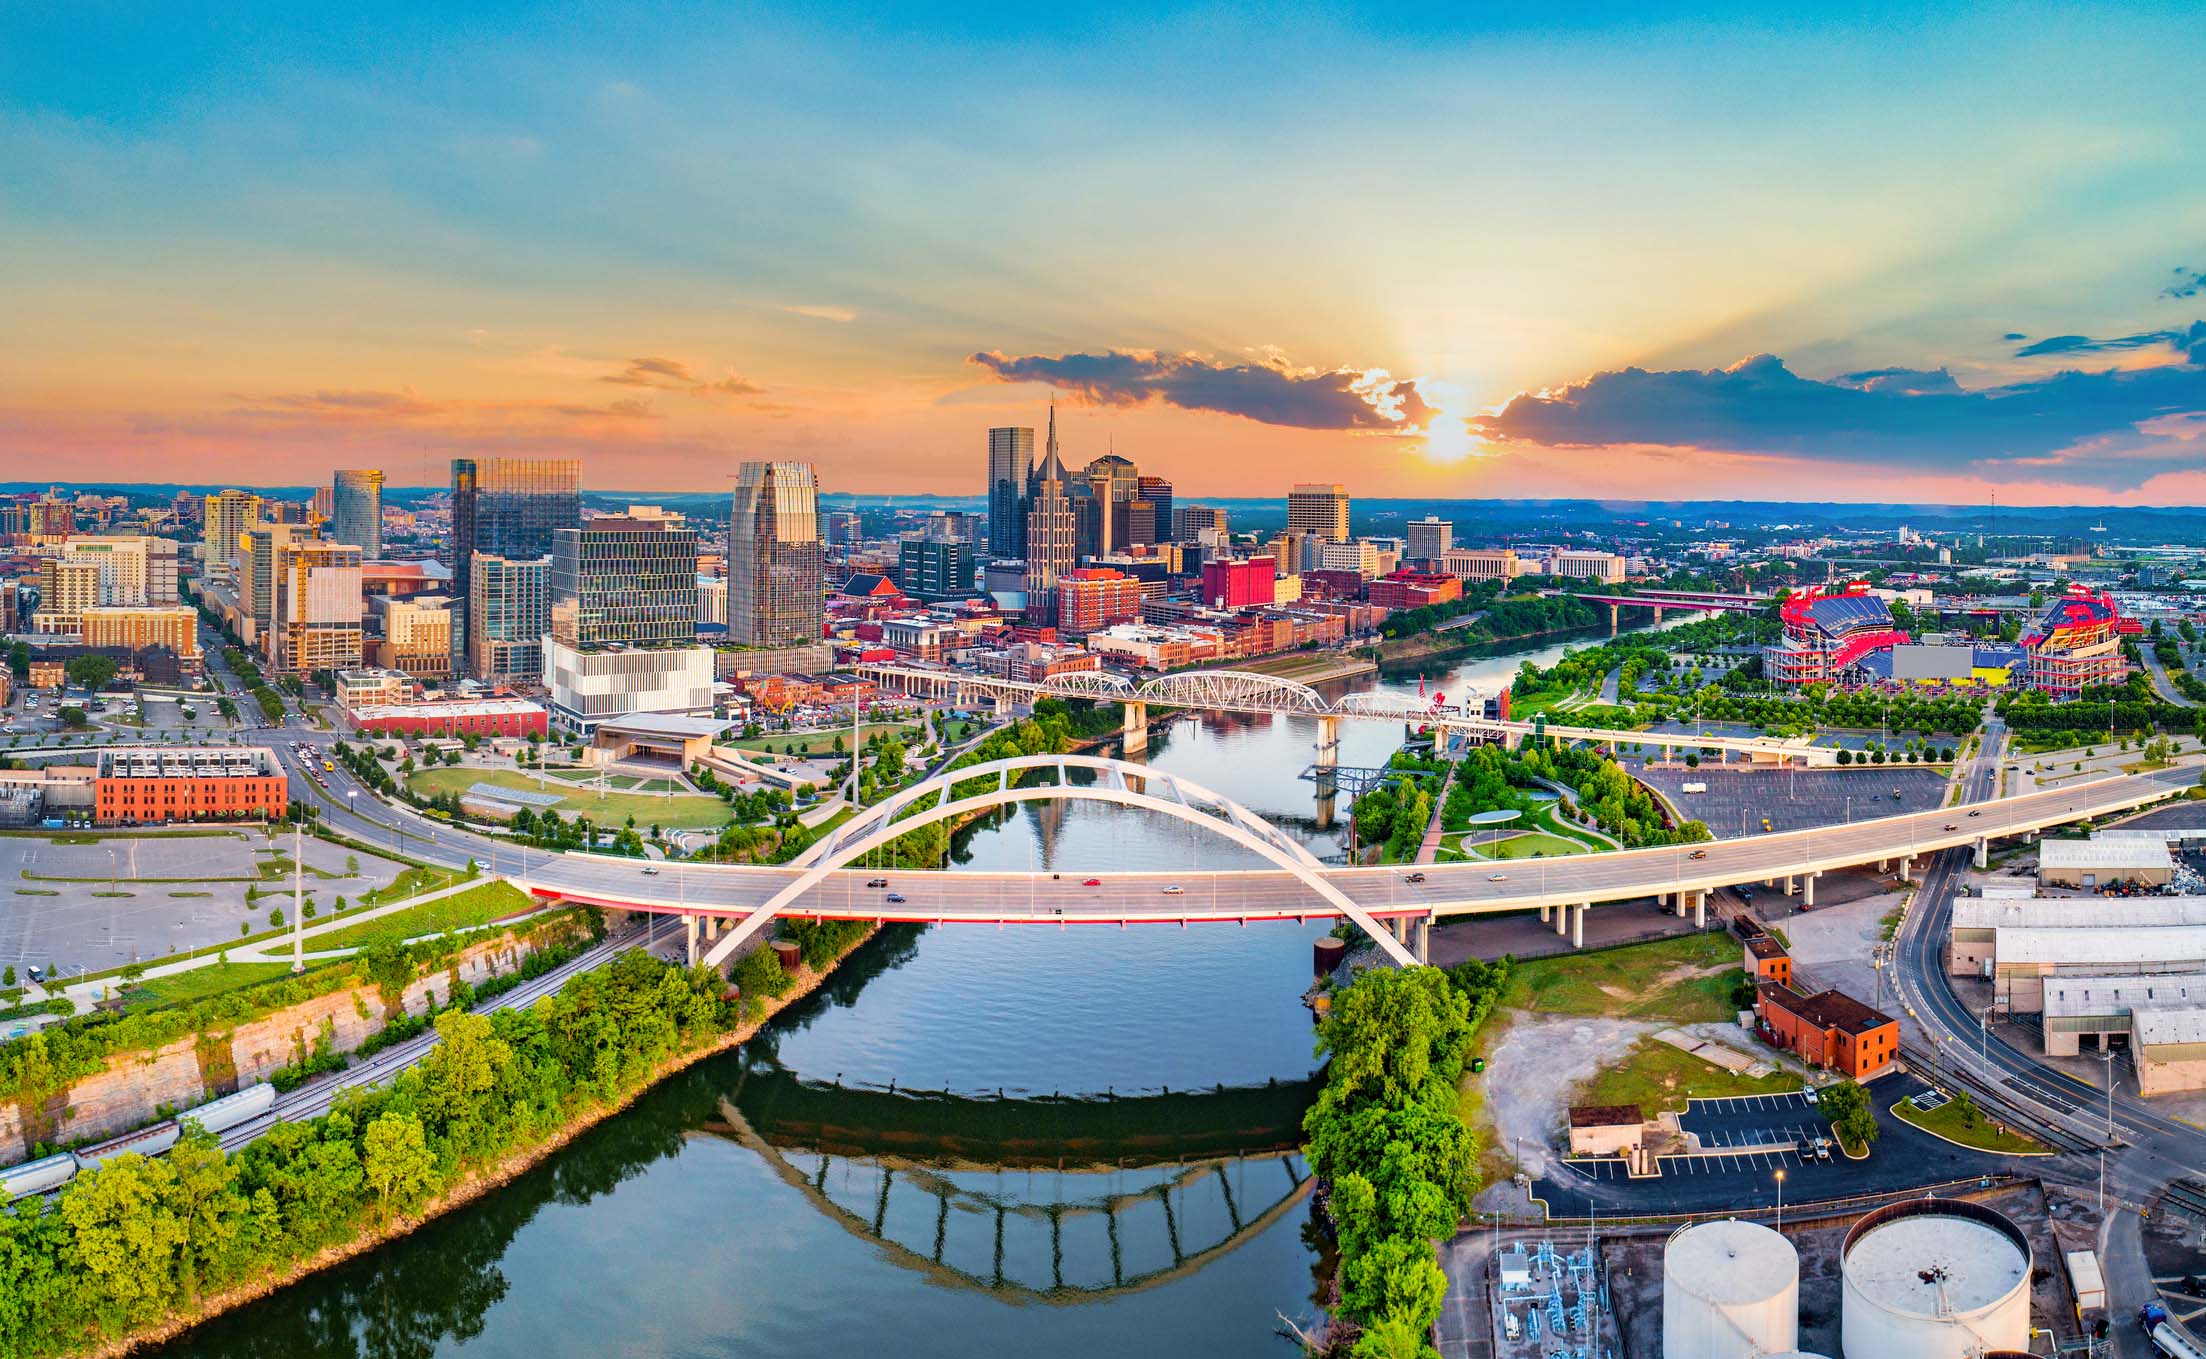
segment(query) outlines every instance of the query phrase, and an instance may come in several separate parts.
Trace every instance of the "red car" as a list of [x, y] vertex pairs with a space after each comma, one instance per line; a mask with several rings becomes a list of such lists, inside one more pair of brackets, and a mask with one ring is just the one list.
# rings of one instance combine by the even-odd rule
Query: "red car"
[[1083, 881], [1082, 885], [1086, 887], [1098, 887], [1102, 885], [1100, 879], [1092, 877]]

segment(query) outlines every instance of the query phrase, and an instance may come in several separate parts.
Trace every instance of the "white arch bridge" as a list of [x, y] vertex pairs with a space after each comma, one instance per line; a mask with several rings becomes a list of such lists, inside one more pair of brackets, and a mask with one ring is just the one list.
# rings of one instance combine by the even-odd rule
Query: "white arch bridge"
[[1641, 731], [1520, 721], [1489, 716], [1479, 695], [1468, 694], [1449, 704], [1410, 695], [1361, 691], [1330, 700], [1310, 686], [1283, 677], [1230, 669], [1197, 670], [1158, 676], [1137, 684], [1124, 676], [1100, 671], [1070, 672], [1039, 681], [1011, 680], [948, 669], [889, 663], [864, 663], [857, 670], [887, 690], [966, 703], [976, 700], [1029, 703], [1045, 697], [1118, 703], [1124, 711], [1124, 748], [1131, 753], [1146, 748], [1149, 706], [1261, 715], [1310, 717], [1318, 721], [1318, 765], [1334, 764], [1341, 720], [1376, 720], [1420, 725], [1438, 733], [1513, 744], [1533, 735], [1663, 751], [1684, 750], [1738, 753], [1750, 762], [1836, 764], [1837, 751], [1802, 738], [1738, 737]]

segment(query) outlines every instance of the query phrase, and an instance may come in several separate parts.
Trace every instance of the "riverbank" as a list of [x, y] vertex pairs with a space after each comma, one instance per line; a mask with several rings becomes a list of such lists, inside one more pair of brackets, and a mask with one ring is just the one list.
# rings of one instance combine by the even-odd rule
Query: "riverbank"
[[159, 1324], [78, 1353], [103, 1359], [126, 1355], [177, 1339], [194, 1328], [225, 1313], [266, 1298], [313, 1275], [376, 1250], [503, 1187], [573, 1142], [577, 1137], [631, 1107], [638, 1099], [677, 1073], [747, 1042], [784, 1010], [812, 994], [847, 959], [878, 932], [878, 925], [869, 928], [819, 968], [800, 965], [787, 992], [777, 998], [766, 998], [756, 1019], [742, 1020], [712, 1040], [666, 1058], [622, 1097], [583, 1112], [552, 1133], [472, 1172], [415, 1212], [398, 1215], [344, 1244], [325, 1249], [271, 1277], [208, 1296], [192, 1308]]
[[1286, 679], [1309, 685], [1338, 681], [1376, 672], [1380, 666], [1370, 658], [1349, 653], [1329, 652], [1286, 652], [1256, 658], [1234, 665], [1234, 669]]
[[1479, 636], [1465, 640], [1462, 632], [1438, 629], [1380, 642], [1376, 647], [1376, 668], [1381, 673], [1451, 663], [1473, 655], [1536, 643], [1593, 636], [1604, 631], [1598, 624], [1563, 627], [1516, 634], [1506, 637]]

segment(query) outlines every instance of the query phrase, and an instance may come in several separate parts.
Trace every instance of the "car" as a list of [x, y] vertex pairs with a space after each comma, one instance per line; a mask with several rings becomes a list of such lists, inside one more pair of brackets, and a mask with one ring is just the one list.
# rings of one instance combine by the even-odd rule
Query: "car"
[[1179, 895], [1184, 894], [1184, 888], [1176, 884], [1166, 886], [1162, 889], [1164, 894], [1169, 895]]
[[867, 880], [865, 886], [870, 889], [881, 889], [888, 887], [888, 880], [884, 878], [874, 878]]
[[661, 870], [656, 865], [646, 865], [641, 869], [641, 873], [646, 876], [658, 876]]
[[1088, 887], [1100, 887], [1102, 884], [1099, 878], [1091, 877], [1084, 880], [1081, 885]]
[[1943, 830], [1949, 832], [1959, 829], [1957, 823], [1948, 822], [1943, 825]]
[[907, 900], [904, 896], [898, 893], [891, 892], [885, 898], [886, 902], [892, 904], [903, 904]]
[[1967, 815], [1972, 818], [1978, 817], [1982, 814], [1980, 810], [1972, 810], [1967, 813]]
[[1707, 856], [1707, 850], [1694, 850], [1687, 857], [1692, 860], [1704, 860]]
[[1814, 1141], [1814, 1156], [1819, 1161], [1827, 1161], [1831, 1159], [1831, 1151], [1829, 1139], [1818, 1136]]
[[1488, 875], [1487, 881], [1492, 882], [1502, 882], [1507, 880], [1507, 876], [1505, 873], [1497, 872]]
[[1426, 875], [1421, 872], [1413, 872], [1405, 875], [1404, 882], [1412, 884], [1419, 884], [1426, 881]]

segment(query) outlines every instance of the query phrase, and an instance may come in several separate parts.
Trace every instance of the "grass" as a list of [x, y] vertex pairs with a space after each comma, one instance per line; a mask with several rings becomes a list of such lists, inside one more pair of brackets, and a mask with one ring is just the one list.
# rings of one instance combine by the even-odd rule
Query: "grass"
[[133, 1011], [192, 1003], [230, 990], [263, 982], [288, 973], [290, 964], [283, 962], [227, 962], [193, 969], [168, 976], [145, 979], [123, 993], [124, 1009]]
[[[851, 734], [848, 726], [801, 732], [791, 732], [738, 740], [728, 743], [737, 749], [752, 752], [793, 753], [804, 755], [848, 753]], [[905, 740], [907, 746], [919, 736], [919, 727], [909, 722], [867, 723], [862, 728], [861, 741], [869, 743], [878, 732]], [[838, 753], [836, 743], [842, 742], [842, 750]]]
[[1950, 1100], [1927, 1113], [1918, 1109], [1911, 1098], [1896, 1102], [1891, 1110], [1902, 1121], [1967, 1147], [2002, 1154], [2034, 1154], [2047, 1152], [2048, 1148], [2036, 1140], [2013, 1130], [1998, 1128], [1978, 1109], [1971, 1120], [1964, 1122], [1964, 1112], [1958, 1100]]
[[1639, 1040], [1618, 1064], [1600, 1071], [1573, 1094], [1571, 1102], [1606, 1105], [1635, 1104], [1648, 1119], [1666, 1110], [1684, 1112], [1688, 1099], [1789, 1093], [1802, 1088], [1799, 1079], [1782, 1071], [1758, 1078], [1731, 1072], [1648, 1036]]
[[1738, 971], [1738, 944], [1724, 933], [1704, 932], [1612, 949], [1520, 962], [1504, 1002], [1511, 1008], [1547, 1014], [1568, 1014], [1656, 1020], [1678, 1023], [1733, 1021], [1736, 1013], [1730, 1002], [1731, 985]]
[[561, 801], [549, 808], [566, 820], [585, 815], [601, 828], [617, 828], [632, 816], [639, 830], [655, 825], [670, 829], [716, 829], [729, 823], [728, 807], [716, 797], [693, 795], [665, 797], [633, 793], [600, 793], [580, 788], [540, 787], [534, 777], [511, 771], [458, 767], [444, 767], [418, 771], [409, 777], [410, 787], [423, 794], [463, 794], [477, 782], [510, 790], [561, 795]]
[[1494, 859], [1507, 860], [1570, 856], [1590, 853], [1589, 847], [1579, 841], [1544, 832], [1527, 832], [1482, 848]]
[[355, 903], [361, 907], [376, 906], [437, 890], [464, 880], [469, 876], [461, 870], [446, 868], [417, 868], [407, 869], [389, 884], [365, 894]]
[[360, 947], [379, 941], [400, 942], [409, 938], [488, 924], [492, 921], [531, 908], [532, 898], [505, 882], [489, 882], [445, 897], [306, 940], [311, 951]]

